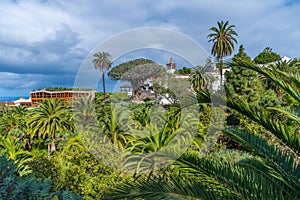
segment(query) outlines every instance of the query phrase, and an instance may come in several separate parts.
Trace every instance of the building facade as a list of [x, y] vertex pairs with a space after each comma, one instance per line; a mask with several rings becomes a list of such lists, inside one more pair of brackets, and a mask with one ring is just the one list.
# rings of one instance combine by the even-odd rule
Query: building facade
[[95, 97], [95, 90], [84, 91], [76, 90], [71, 90], [53, 91], [43, 90], [45, 89], [41, 90], [39, 90], [30, 92], [30, 100], [31, 98], [32, 105], [36, 105], [39, 103], [49, 99], [59, 99], [64, 101], [71, 100], [77, 98], [86, 96], [90, 96]]

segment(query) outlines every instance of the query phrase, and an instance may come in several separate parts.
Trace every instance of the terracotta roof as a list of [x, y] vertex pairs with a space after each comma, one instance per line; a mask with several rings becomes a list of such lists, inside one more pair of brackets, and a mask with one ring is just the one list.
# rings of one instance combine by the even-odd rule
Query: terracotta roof
[[0, 102], [0, 105], [14, 105], [14, 102]]
[[131, 88], [133, 87], [127, 84], [124, 85], [120, 86], [120, 88]]

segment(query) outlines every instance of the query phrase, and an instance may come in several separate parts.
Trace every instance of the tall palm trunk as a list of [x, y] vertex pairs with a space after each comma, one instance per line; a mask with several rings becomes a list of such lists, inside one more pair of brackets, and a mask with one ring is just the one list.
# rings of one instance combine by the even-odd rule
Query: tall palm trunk
[[220, 90], [222, 90], [223, 86], [223, 62], [221, 57], [220, 60], [220, 64], [219, 68], [220, 78]]
[[104, 100], [106, 100], [106, 96], [105, 83], [105, 75], [103, 70], [102, 75], [103, 86]]

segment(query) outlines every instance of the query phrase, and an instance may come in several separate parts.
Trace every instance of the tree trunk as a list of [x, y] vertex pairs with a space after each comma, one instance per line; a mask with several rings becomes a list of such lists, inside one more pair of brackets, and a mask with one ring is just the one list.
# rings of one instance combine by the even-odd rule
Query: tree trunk
[[220, 78], [220, 88], [221, 92], [222, 90], [223, 84], [222, 86], [223, 82], [223, 62], [221, 57], [220, 59], [220, 64], [219, 68]]
[[51, 144], [51, 152], [57, 151], [56, 150], [55, 140], [53, 140]]
[[220, 90], [222, 90], [223, 77], [222, 72], [222, 68], [219, 68], [220, 78]]
[[103, 71], [102, 74], [103, 87], [104, 99], [105, 100], [106, 100], [106, 96], [105, 83], [105, 73], [104, 75], [105, 71]]
[[48, 157], [50, 157], [51, 153], [51, 145], [48, 143], [47, 147], [48, 145]]
[[48, 156], [51, 156], [52, 152], [56, 151], [55, 139], [52, 139], [51, 143], [48, 143]]

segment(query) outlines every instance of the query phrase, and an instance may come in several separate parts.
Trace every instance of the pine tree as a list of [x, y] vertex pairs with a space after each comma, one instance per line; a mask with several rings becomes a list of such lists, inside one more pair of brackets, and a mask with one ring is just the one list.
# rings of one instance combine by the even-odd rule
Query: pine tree
[[[235, 65], [231, 67], [231, 71], [225, 73], [226, 81], [225, 85], [226, 91], [228, 98], [239, 99], [239, 101], [247, 102], [251, 106], [258, 110], [262, 110], [269, 106], [275, 106], [279, 104], [279, 102], [275, 94], [274, 90], [267, 88], [262, 76], [252, 70], [246, 69]], [[242, 44], [237, 54], [232, 58], [233, 62], [240, 60], [245, 61], [251, 61], [251, 59], [244, 50], [245, 50]], [[231, 125], [240, 125], [240, 117], [234, 114], [236, 113], [231, 113], [228, 117], [227, 122]]]

